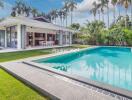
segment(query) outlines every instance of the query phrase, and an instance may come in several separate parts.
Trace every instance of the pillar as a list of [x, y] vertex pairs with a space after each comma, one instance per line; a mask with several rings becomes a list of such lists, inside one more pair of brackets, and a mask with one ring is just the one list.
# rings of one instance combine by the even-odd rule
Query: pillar
[[59, 45], [63, 45], [63, 34], [61, 33], [59, 33]]
[[7, 48], [7, 29], [5, 29], [5, 41], [4, 39], [5, 43], [5, 48]]
[[18, 24], [17, 27], [17, 49], [25, 49], [26, 47], [26, 26], [24, 25]]
[[72, 33], [69, 33], [70, 37], [70, 45], [72, 45]]

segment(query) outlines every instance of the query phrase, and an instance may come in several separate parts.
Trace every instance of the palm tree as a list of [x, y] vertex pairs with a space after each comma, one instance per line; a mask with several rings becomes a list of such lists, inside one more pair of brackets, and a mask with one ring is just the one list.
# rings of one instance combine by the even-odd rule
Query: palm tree
[[0, 0], [0, 7], [3, 8], [4, 6], [3, 2], [4, 1]]
[[114, 8], [113, 11], [114, 21], [114, 25], [115, 23], [116, 17], [115, 12], [116, 14], [116, 5], [118, 0], [112, 0], [111, 2]]
[[53, 9], [50, 13], [52, 21], [54, 21], [54, 19], [56, 24], [56, 18], [58, 17], [58, 12], [56, 8], [54, 11]]
[[54, 11], [54, 15], [55, 23], [56, 25], [56, 20], [58, 17], [58, 10], [56, 9]]
[[69, 6], [68, 3], [69, 5], [68, 1], [65, 1], [64, 3], [64, 7], [62, 9], [64, 10], [66, 19], [66, 28], [67, 26], [67, 21], [68, 19], [67, 18], [69, 10]]
[[93, 7], [90, 11], [93, 15], [94, 16], [94, 20], [96, 20], [96, 17], [98, 6], [96, 2], [93, 2]]
[[105, 0], [105, 2], [107, 6], [107, 11], [108, 23], [108, 29], [109, 27], [109, 0]]
[[131, 30], [132, 28], [132, 0], [130, 1], [131, 11], [131, 21], [130, 19], [131, 23]]
[[99, 6], [100, 10], [101, 8], [102, 17], [103, 23], [104, 21], [104, 8], [108, 7], [107, 6], [105, 1], [103, 0], [98, 0], [100, 1]]
[[66, 26], [64, 24], [65, 22], [64, 21], [68, 19], [66, 19], [67, 13], [65, 10], [65, 9], [61, 11], [63, 11], [62, 15], [63, 13], [62, 18], [63, 16], [63, 26]]
[[32, 8], [31, 11], [31, 12], [34, 18], [35, 17], [38, 15], [38, 10], [36, 8]]
[[121, 15], [121, 11], [120, 10], [121, 4], [122, 6], [121, 0], [118, 0], [117, 3], [119, 5], [118, 9], [119, 13], [119, 18]]
[[61, 25], [62, 27], [63, 17], [63, 10], [59, 10], [61, 11], [58, 11], [58, 16], [60, 17]]
[[69, 0], [68, 4], [69, 2], [69, 9], [71, 13], [71, 25], [73, 22], [73, 12], [76, 7], [77, 3], [76, 4], [75, 0]]
[[26, 7], [25, 5], [24, 11], [27, 17], [29, 17], [31, 12], [31, 7]]
[[127, 13], [129, 5], [129, 2], [130, 4], [131, 0], [121, 0], [121, 3], [124, 5], [126, 14], [125, 21], [125, 28], [127, 28]]
[[104, 8], [107, 8], [107, 12], [108, 22], [108, 29], [109, 27], [109, 0], [98, 0], [100, 1], [99, 5], [102, 13], [103, 15], [103, 22], [104, 20]]

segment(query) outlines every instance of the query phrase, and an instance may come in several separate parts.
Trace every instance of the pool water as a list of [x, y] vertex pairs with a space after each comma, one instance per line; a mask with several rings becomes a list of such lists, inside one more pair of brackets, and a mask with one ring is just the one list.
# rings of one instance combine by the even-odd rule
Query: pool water
[[132, 53], [131, 48], [110, 47], [109, 47], [99, 47], [97, 48], [84, 50], [79, 52], [68, 54], [63, 55], [49, 58], [44, 59], [40, 59], [34, 62], [45, 64], [50, 67], [55, 68], [53, 69], [59, 70], [72, 74], [78, 75], [98, 82], [102, 82], [110, 85], [128, 90], [132, 91]]

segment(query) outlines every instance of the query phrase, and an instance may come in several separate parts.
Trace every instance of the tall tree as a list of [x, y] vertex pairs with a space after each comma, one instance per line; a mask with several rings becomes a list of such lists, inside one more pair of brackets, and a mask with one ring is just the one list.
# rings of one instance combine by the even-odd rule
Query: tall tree
[[68, 17], [67, 19], [69, 11], [69, 7], [68, 3], [69, 5], [68, 1], [64, 1], [64, 7], [62, 9], [64, 10], [66, 19], [66, 26], [67, 28], [67, 23]]
[[35, 17], [38, 15], [38, 10], [34, 8], [33, 9], [32, 7], [31, 12], [34, 18]]
[[93, 15], [94, 16], [94, 20], [96, 20], [96, 16], [98, 7], [98, 4], [95, 2], [93, 2], [93, 7], [90, 11]]
[[107, 6], [107, 11], [108, 23], [108, 29], [109, 27], [109, 23], [110, 25], [109, 18], [109, 0], [105, 0], [105, 2]]
[[130, 1], [131, 13], [131, 31], [132, 29], [132, 0]]
[[54, 11], [53, 9], [50, 13], [52, 21], [54, 21], [54, 19], [56, 24], [56, 18], [58, 17], [58, 12], [56, 8]]
[[73, 22], [73, 12], [75, 8], [76, 10], [76, 6], [77, 4], [75, 0], [69, 0], [69, 9], [71, 13], [71, 25]]
[[107, 12], [108, 22], [108, 29], [109, 27], [109, 0], [98, 0], [101, 2], [99, 3], [103, 16], [103, 22], [104, 20], [104, 9], [107, 8]]
[[113, 11], [114, 23], [115, 25], [116, 17], [116, 5], [118, 0], [112, 0], [111, 2], [114, 8]]
[[58, 13], [58, 14], [60, 18], [61, 25], [62, 27], [63, 17], [63, 11], [61, 9]]
[[102, 17], [103, 23], [104, 21], [104, 8], [108, 7], [107, 6], [105, 0], [99, 0], [99, 8], [101, 9]]
[[124, 5], [126, 14], [125, 19], [125, 26], [127, 29], [127, 13], [129, 5], [131, 1], [132, 0], [121, 0], [121, 3]]

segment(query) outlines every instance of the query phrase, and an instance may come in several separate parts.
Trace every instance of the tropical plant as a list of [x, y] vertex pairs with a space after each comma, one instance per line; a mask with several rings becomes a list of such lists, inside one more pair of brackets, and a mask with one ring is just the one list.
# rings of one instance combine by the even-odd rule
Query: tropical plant
[[132, 31], [127, 29], [123, 30], [125, 34], [124, 33], [126, 41], [128, 46], [132, 46]]
[[58, 13], [58, 14], [60, 18], [61, 25], [62, 27], [63, 17], [63, 10], [60, 10]]
[[64, 10], [66, 19], [66, 28], [67, 26], [67, 22], [68, 18], [67, 20], [69, 9], [69, 4], [66, 0], [64, 3], [64, 7], [62, 9]]
[[116, 12], [116, 5], [118, 0], [112, 0], [111, 2], [114, 8], [113, 11], [114, 23], [115, 25], [116, 18], [116, 14], [115, 16]]
[[35, 17], [38, 15], [38, 10], [34, 8], [33, 9], [32, 7], [31, 12], [34, 18]]
[[68, 4], [69, 8], [69, 9], [71, 13], [71, 25], [73, 22], [73, 12], [75, 8], [76, 10], [76, 6], [77, 4], [75, 0], [68, 0], [69, 6]]
[[18, 0], [14, 3], [16, 4], [12, 7], [12, 10], [11, 15], [15, 17], [16, 16], [22, 15], [23, 16], [28, 16], [26, 17], [30, 16], [31, 11], [31, 7], [24, 3], [24, 1]]
[[80, 24], [78, 23], [72, 23], [74, 24], [70, 25], [70, 28], [74, 30], [79, 30], [80, 28]]
[[129, 2], [130, 4], [131, 0], [121, 0], [121, 3], [124, 5], [126, 14], [125, 27], [126, 29], [127, 27], [127, 13], [129, 5]]
[[99, 8], [101, 9], [102, 17], [103, 23], [104, 21], [104, 10], [107, 6], [106, 2], [104, 1], [106, 0], [99, 0]]
[[93, 15], [94, 16], [94, 20], [96, 20], [96, 16], [98, 8], [98, 4], [95, 2], [93, 2], [93, 7], [90, 11]]

